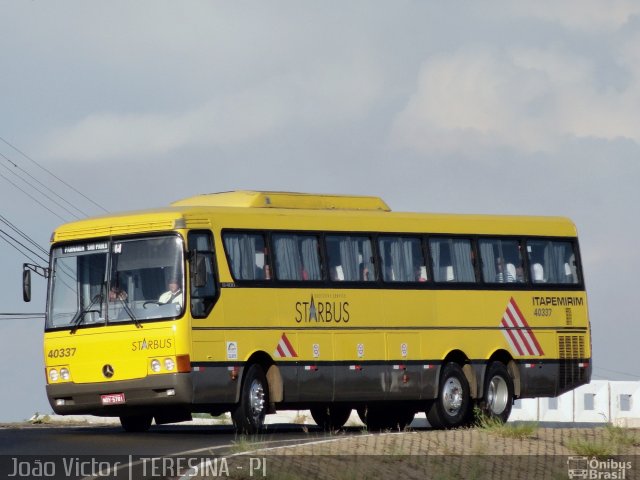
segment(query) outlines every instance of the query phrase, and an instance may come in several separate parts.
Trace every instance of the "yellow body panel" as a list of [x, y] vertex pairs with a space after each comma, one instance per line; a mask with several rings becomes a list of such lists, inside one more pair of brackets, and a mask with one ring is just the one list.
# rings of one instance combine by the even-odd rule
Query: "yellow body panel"
[[[400, 213], [390, 212], [382, 200], [369, 197], [346, 197], [326, 196], [320, 199], [298, 194], [239, 192], [214, 198], [204, 195], [176, 202], [170, 208], [105, 216], [71, 223], [59, 227], [52, 236], [53, 242], [68, 242], [122, 235], [174, 231], [186, 238], [189, 229], [211, 229], [215, 245], [219, 283], [223, 286], [213, 310], [207, 318], [192, 319], [188, 307], [183, 318], [166, 322], [144, 323], [142, 329], [133, 325], [90, 328], [46, 333], [44, 351], [47, 368], [69, 366], [73, 382], [86, 383], [138, 378], [153, 374], [148, 367], [151, 358], [189, 354], [191, 362], [244, 362], [256, 352], [264, 352], [278, 362], [322, 362], [413, 361], [436, 362], [458, 349], [471, 360], [486, 360], [498, 350], [505, 350], [518, 360], [558, 359], [559, 335], [568, 328], [567, 335], [582, 337], [581, 358], [591, 358], [586, 295], [584, 291], [470, 290], [435, 288], [416, 289], [272, 288], [229, 288], [234, 282], [225, 258], [221, 235], [222, 229], [255, 229], [329, 232], [333, 231], [443, 233], [451, 234], [576, 237], [576, 228], [570, 220], [558, 217], [536, 217]], [[511, 297], [515, 301], [540, 345], [544, 355], [518, 354], [509, 344], [499, 326]], [[294, 351], [294, 356], [282, 357], [276, 352], [284, 334]], [[112, 364], [116, 373], [110, 380], [105, 379], [101, 370], [106, 363]], [[555, 305], [536, 305], [535, 298], [561, 299]], [[52, 357], [48, 352], [75, 349], [75, 355]], [[157, 349], [133, 348], [148, 341], [159, 341]], [[311, 318], [309, 308], [313, 300], [317, 317]], [[568, 298], [578, 305], [561, 305]], [[579, 355], [572, 349], [567, 355]], [[321, 303], [323, 316], [318, 318]]]

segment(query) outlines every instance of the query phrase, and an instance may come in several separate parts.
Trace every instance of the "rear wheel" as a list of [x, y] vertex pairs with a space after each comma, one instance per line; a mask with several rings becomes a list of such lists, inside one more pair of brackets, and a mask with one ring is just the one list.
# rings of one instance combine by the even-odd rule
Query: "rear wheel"
[[413, 421], [415, 413], [412, 409], [408, 409], [405, 405], [394, 403], [387, 403], [389, 404], [360, 407], [357, 411], [362, 422], [366, 425], [368, 430], [376, 431], [381, 430], [402, 430]]
[[434, 428], [454, 428], [466, 425], [470, 417], [470, 406], [471, 404], [469, 384], [460, 366], [453, 362], [446, 363], [441, 372], [438, 392], [438, 396], [429, 406], [426, 412], [427, 419]]
[[484, 397], [480, 405], [480, 409], [485, 416], [496, 419], [502, 422], [506, 422], [510, 414], [512, 407], [514, 395], [514, 390], [513, 381], [505, 365], [500, 362], [494, 362], [490, 364], [485, 377], [484, 393]]
[[268, 384], [263, 370], [260, 365], [254, 364], [248, 368], [244, 377], [240, 395], [240, 401], [232, 413], [232, 418], [234, 426], [238, 432], [245, 434], [253, 434], [262, 429], [269, 403], [269, 397]]
[[121, 416], [120, 421], [123, 429], [127, 432], [144, 432], [148, 431], [151, 425], [152, 421], [152, 415], [136, 415], [134, 416]]
[[347, 421], [351, 413], [352, 409], [349, 407], [337, 405], [325, 405], [318, 407], [314, 407], [310, 409], [311, 415], [313, 419], [319, 427], [326, 431], [332, 431], [342, 428]]

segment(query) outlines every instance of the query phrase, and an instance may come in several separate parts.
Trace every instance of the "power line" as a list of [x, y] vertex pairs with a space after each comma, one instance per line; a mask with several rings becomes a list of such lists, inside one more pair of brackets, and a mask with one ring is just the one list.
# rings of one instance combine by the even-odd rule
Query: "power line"
[[63, 221], [66, 222], [69, 220], [61, 216], [49, 208], [33, 196], [17, 185], [5, 176], [4, 175], [0, 173], [0, 177], [4, 178], [9, 183], [29, 197], [41, 206], [54, 215]]
[[57, 180], [91, 203], [99, 208], [108, 214], [108, 210], [66, 182], [50, 171], [44, 167], [39, 163], [5, 139], [0, 136], [0, 140], [11, 148], [43, 170]]
[[[7, 163], [24, 174], [39, 185], [50, 192], [72, 208], [86, 217], [90, 216], [87, 213], [81, 210], [72, 203], [36, 178], [4, 154], [0, 152], [0, 157], [4, 158]], [[23, 178], [15, 172], [5, 165], [4, 167], [21, 180], [39, 193], [53, 202], [61, 208], [76, 218], [80, 217], [59, 203], [37, 187]]]
[[[15, 176], [34, 190], [43, 196], [76, 219], [80, 218], [79, 216], [58, 202], [46, 193], [42, 191], [35, 186], [27, 180], [26, 180], [16, 173], [10, 169], [6, 165], [2, 165], [8, 172]], [[0, 154], [3, 158], [7, 159], [8, 158], [1, 153]]]
[[45, 262], [48, 263], [48, 258], [44, 258], [40, 253], [35, 252], [24, 244], [16, 239], [16, 238], [10, 235], [6, 232], [4, 230], [0, 229], [0, 233], [11, 239], [14, 243], [15, 244], [19, 245], [25, 250], [36, 256], [36, 257]]
[[[23, 251], [18, 248], [15, 244], [5, 238], [4, 236], [0, 235], [0, 239], [2, 239], [6, 241], [11, 247], [15, 249], [29, 260], [34, 263], [38, 263], [38, 261], [33, 259], [33, 258], [28, 255]], [[0, 233], [5, 233], [2, 231], [0, 231]]]
[[1, 222], [8, 226], [23, 238], [32, 244], [36, 248], [41, 252], [48, 256], [49, 254], [47, 250], [41, 246], [30, 237], [2, 215], [0, 215], [0, 222]]
[[0, 320], [20, 320], [39, 319], [43, 319], [46, 315], [43, 313], [0, 313]]

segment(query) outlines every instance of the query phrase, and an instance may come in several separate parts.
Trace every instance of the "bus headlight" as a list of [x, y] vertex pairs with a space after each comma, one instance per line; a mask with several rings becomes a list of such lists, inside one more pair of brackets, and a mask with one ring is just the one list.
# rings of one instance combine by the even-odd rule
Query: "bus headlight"
[[57, 370], [58, 369], [53, 368], [49, 370], [49, 380], [52, 382], [57, 382], [59, 379], [59, 374]]
[[164, 365], [166, 370], [169, 371], [173, 371], [175, 368], [175, 361], [171, 358], [165, 358], [164, 361]]
[[151, 368], [152, 371], [156, 373], [160, 372], [161, 368], [161, 365], [159, 360], [155, 359], [152, 359], [150, 364]]
[[70, 373], [68, 368], [62, 367], [60, 370], [60, 378], [65, 381], [68, 381], [70, 378]]

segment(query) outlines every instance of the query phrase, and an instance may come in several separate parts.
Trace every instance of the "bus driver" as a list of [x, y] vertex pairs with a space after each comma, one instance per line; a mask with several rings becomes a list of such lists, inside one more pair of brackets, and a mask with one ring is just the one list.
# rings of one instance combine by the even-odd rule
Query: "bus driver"
[[180, 283], [177, 277], [171, 277], [168, 283], [168, 291], [164, 292], [159, 298], [158, 302], [162, 304], [176, 303], [182, 306], [182, 292], [180, 287]]

